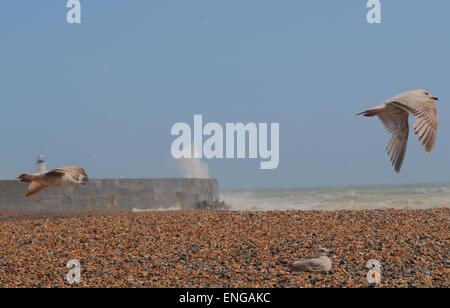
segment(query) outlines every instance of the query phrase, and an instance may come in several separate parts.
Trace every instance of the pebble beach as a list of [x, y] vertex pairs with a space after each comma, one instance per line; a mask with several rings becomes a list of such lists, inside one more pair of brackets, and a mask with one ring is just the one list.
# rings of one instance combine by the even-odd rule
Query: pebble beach
[[[82, 212], [60, 213], [0, 212], [0, 287], [230, 287], [249, 288], [372, 287], [450, 287], [449, 227], [450, 209], [444, 209], [416, 210], [330, 211], [282, 211], [248, 212], [202, 210], [134, 213], [126, 212]], [[328, 248], [333, 263], [332, 270], [325, 274], [291, 272], [288, 265], [295, 261], [315, 256], [315, 250], [320, 247]], [[71, 285], [66, 281], [67, 261], [77, 259], [81, 264], [81, 283]], [[374, 258], [381, 263], [381, 282], [377, 285], [368, 283], [366, 263]]]

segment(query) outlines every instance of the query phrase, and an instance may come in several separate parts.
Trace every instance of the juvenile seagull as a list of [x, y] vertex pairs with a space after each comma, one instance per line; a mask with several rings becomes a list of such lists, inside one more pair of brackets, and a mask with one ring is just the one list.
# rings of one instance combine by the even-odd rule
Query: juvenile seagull
[[290, 265], [291, 270], [296, 271], [311, 272], [315, 272], [328, 273], [331, 269], [332, 265], [331, 261], [328, 257], [329, 250], [323, 248], [319, 248], [316, 253], [318, 258], [311, 259], [307, 259], [300, 261], [295, 262], [294, 264]]
[[88, 181], [88, 177], [86, 173], [82, 168], [78, 167], [63, 167], [42, 173], [32, 174], [24, 174], [20, 175], [17, 179], [22, 182], [31, 183], [27, 190], [26, 198], [41, 191], [48, 187], [56, 187], [69, 186], [73, 185], [78, 184], [86, 185]]
[[362, 115], [369, 117], [378, 116], [385, 128], [391, 135], [387, 147], [387, 151], [395, 171], [399, 173], [404, 160], [406, 151], [409, 131], [408, 118], [409, 114], [415, 117], [416, 121], [414, 127], [414, 131], [425, 150], [426, 153], [431, 153], [435, 143], [438, 124], [437, 108], [436, 102], [439, 98], [432, 96], [427, 90], [416, 90], [405, 92], [386, 100], [373, 108], [357, 114], [357, 116]]

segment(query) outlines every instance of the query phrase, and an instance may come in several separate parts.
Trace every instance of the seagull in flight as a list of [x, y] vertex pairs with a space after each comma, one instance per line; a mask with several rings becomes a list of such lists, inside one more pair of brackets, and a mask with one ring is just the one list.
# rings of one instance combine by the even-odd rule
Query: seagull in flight
[[30, 183], [26, 196], [28, 197], [41, 191], [48, 187], [60, 187], [69, 186], [73, 185], [78, 184], [86, 185], [88, 181], [88, 177], [86, 173], [83, 168], [77, 167], [63, 167], [60, 168], [41, 173], [33, 174], [21, 174], [17, 179], [22, 182]]
[[422, 145], [426, 153], [431, 153], [436, 141], [438, 122], [437, 107], [436, 102], [438, 98], [431, 95], [429, 91], [423, 90], [415, 90], [402, 93], [386, 100], [373, 108], [357, 114], [357, 116], [363, 115], [367, 117], [378, 116], [385, 128], [391, 135], [387, 147], [387, 152], [394, 168], [395, 172], [399, 173], [405, 157], [409, 132], [409, 128], [408, 119], [409, 115], [415, 117], [414, 131]]

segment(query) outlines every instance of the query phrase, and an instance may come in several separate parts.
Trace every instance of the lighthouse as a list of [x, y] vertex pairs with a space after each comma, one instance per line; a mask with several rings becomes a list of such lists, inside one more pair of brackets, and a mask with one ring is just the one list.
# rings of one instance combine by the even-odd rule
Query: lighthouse
[[46, 162], [44, 160], [44, 156], [41, 152], [38, 157], [38, 159], [36, 163], [36, 168], [38, 173], [42, 173], [46, 172]]

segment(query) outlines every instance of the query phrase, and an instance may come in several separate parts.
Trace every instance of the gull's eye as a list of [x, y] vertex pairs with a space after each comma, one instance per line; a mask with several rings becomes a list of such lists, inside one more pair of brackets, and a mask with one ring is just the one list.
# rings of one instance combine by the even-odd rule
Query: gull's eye
[[429, 92], [425, 92], [425, 95], [429, 96]]

